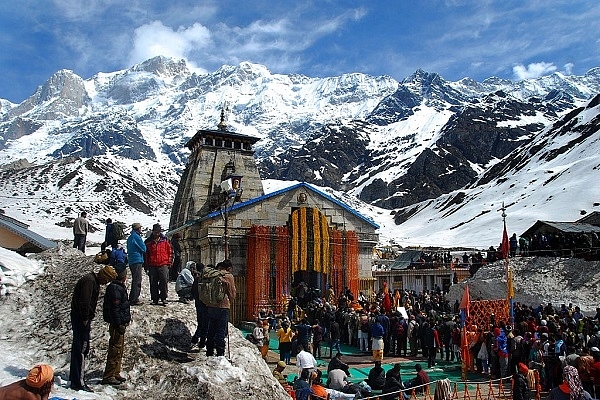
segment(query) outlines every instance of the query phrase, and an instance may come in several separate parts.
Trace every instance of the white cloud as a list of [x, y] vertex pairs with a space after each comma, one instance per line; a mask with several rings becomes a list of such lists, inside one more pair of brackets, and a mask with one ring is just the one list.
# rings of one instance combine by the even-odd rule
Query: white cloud
[[573, 73], [573, 69], [574, 65], [573, 63], [568, 63], [563, 66], [565, 75], [571, 75]]
[[186, 58], [192, 50], [208, 47], [211, 43], [211, 33], [207, 28], [200, 24], [196, 23], [188, 27], [179, 27], [176, 31], [166, 26], [160, 21], [154, 21], [136, 28], [134, 32], [133, 47], [129, 57], [131, 64], [138, 63], [159, 55], [178, 58]]
[[520, 64], [513, 66], [513, 72], [515, 79], [520, 80], [536, 78], [545, 75], [555, 72], [558, 68], [552, 63], [541, 62], [537, 63], [532, 63], [527, 66]]

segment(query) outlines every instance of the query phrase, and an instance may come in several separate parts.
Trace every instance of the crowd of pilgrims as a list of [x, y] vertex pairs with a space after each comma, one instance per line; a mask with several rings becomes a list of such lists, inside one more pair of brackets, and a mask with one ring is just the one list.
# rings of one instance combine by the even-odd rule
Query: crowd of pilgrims
[[[389, 292], [385, 287], [368, 299], [361, 291], [356, 299], [347, 287], [337, 298], [331, 289], [322, 297], [302, 283], [295, 292], [301, 295], [291, 298], [286, 314], [277, 316], [271, 311], [261, 310], [258, 319], [268, 321], [268, 327], [275, 330], [290, 329], [294, 332], [293, 341], [289, 346], [280, 347], [280, 359], [288, 364], [298, 344], [318, 358], [329, 357], [338, 352], [340, 343], [356, 347], [359, 351], [370, 352], [372, 324], [381, 324], [384, 334], [384, 356], [426, 357], [428, 367], [434, 366], [438, 360], [461, 362], [461, 323], [458, 301], [451, 305], [441, 290], [424, 290], [418, 293], [410, 290]], [[588, 392], [593, 393], [593, 376], [600, 383], [600, 308], [592, 315], [585, 316], [577, 306], [563, 304], [558, 308], [550, 303], [534, 307], [518, 303], [514, 303], [514, 322], [511, 326], [501, 321], [497, 324], [492, 313], [488, 326], [467, 325], [469, 359], [465, 361], [470, 371], [480, 373], [495, 378], [511, 376], [520, 364], [538, 371], [543, 389], [548, 390], [560, 384], [563, 367], [570, 364], [579, 371], [582, 384]], [[404, 307], [408, 319], [397, 308]]]

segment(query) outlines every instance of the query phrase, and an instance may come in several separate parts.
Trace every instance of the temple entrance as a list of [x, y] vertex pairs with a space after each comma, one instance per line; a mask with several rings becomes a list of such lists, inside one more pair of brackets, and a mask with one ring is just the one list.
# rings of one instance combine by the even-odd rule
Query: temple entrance
[[[330, 285], [337, 295], [347, 286], [354, 295], [359, 290], [358, 255], [358, 236], [356, 232], [329, 228], [327, 217], [317, 208], [302, 207], [293, 211], [286, 226], [252, 226], [248, 233], [247, 278], [247, 313], [250, 320], [254, 319], [260, 309], [266, 307], [274, 307], [277, 313], [286, 309], [290, 296], [295, 295], [297, 286], [302, 281], [305, 285], [304, 291], [307, 299], [314, 297], [323, 297]], [[312, 292], [313, 288], [319, 292]]]
[[294, 294], [298, 298], [298, 302], [301, 307], [305, 307], [311, 301], [323, 297], [326, 290], [326, 274], [313, 271], [295, 271], [293, 279], [292, 286]]

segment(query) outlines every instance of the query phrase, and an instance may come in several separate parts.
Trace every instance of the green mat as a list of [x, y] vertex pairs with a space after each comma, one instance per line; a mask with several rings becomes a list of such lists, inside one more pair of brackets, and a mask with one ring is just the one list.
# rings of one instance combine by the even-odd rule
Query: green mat
[[[408, 381], [416, 376], [415, 365], [420, 364], [426, 371], [432, 381], [448, 378], [452, 382], [461, 382], [461, 373], [460, 364], [446, 361], [436, 360], [437, 365], [432, 368], [427, 368], [427, 362], [422, 360], [412, 360], [400, 362], [401, 366], [401, 377], [403, 381]], [[349, 367], [350, 375], [349, 380], [355, 383], [362, 381], [367, 378], [372, 365], [368, 367], [358, 368]], [[342, 354], [350, 356], [355, 355], [365, 355], [358, 348], [341, 343], [340, 348]], [[278, 353], [279, 342], [274, 331], [270, 332], [269, 350]], [[483, 382], [488, 380], [484, 375], [470, 372], [467, 376], [467, 380], [471, 382]], [[317, 366], [325, 369], [323, 372], [323, 380], [326, 381], [327, 377], [326, 367], [330, 361], [322, 359], [317, 359]], [[393, 367], [394, 363], [386, 363], [385, 358], [381, 366], [386, 372]], [[321, 352], [322, 356], [329, 355], [329, 347], [325, 345], [321, 345]], [[288, 381], [292, 381], [298, 375], [293, 373], [288, 375]], [[244, 336], [252, 331], [241, 329]]]

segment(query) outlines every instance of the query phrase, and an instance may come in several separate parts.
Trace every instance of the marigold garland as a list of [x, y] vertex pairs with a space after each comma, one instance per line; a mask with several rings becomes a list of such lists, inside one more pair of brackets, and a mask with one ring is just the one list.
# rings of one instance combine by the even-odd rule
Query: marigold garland
[[346, 231], [346, 247], [344, 252], [346, 255], [346, 268], [347, 272], [346, 274], [347, 280], [345, 284], [350, 290], [354, 296], [358, 296], [359, 284], [359, 266], [358, 262], [359, 256], [359, 246], [357, 233], [353, 231]]
[[299, 270], [304, 271], [308, 271], [307, 258], [308, 257], [307, 250], [308, 244], [307, 231], [306, 216], [307, 208], [303, 207], [299, 209], [299, 221], [300, 235], [298, 239], [300, 241], [299, 266]]
[[322, 235], [321, 241], [322, 249], [322, 261], [323, 265], [322, 272], [329, 275], [331, 271], [331, 265], [330, 244], [329, 229], [328, 220], [325, 215], [321, 214], [320, 223], [321, 227], [320, 231]]
[[291, 225], [292, 229], [291, 236], [292, 234], [291, 241], [292, 248], [291, 251], [291, 269], [292, 275], [299, 270], [299, 256], [298, 258], [299, 250], [299, 228], [298, 223], [299, 213], [296, 211], [294, 211], [291, 216]]
[[312, 252], [312, 267], [315, 272], [323, 272], [323, 265], [321, 255], [321, 243], [320, 226], [321, 226], [319, 222], [321, 213], [316, 209], [313, 208], [311, 214], [312, 237], [313, 241]]
[[274, 237], [276, 248], [276, 283], [277, 287], [275, 291], [277, 295], [276, 300], [276, 312], [281, 313], [285, 311], [287, 304], [290, 291], [290, 262], [289, 258], [290, 246], [290, 239], [288, 227], [282, 226], [284, 227], [275, 227], [275, 239]]
[[[269, 295], [268, 297], [270, 264], [270, 228], [263, 226], [253, 226], [250, 230], [248, 238], [248, 255], [247, 278], [247, 316], [250, 320], [254, 319], [260, 309], [268, 305]], [[263, 282], [267, 282], [266, 286]]]
[[332, 249], [331, 254], [332, 254], [331, 271], [330, 283], [333, 289], [336, 294], [340, 292], [342, 288], [341, 286], [343, 283], [341, 274], [343, 261], [343, 257], [342, 252], [343, 252], [342, 239], [341, 231], [337, 230], [330, 230], [330, 245]]
[[347, 286], [355, 296], [359, 289], [359, 251], [358, 236], [356, 232], [330, 229], [327, 217], [317, 208], [302, 207], [291, 213], [288, 226], [276, 227], [252, 226], [248, 234], [247, 296], [247, 318], [254, 319], [261, 308], [274, 307], [278, 313], [285, 311], [289, 297], [291, 282], [296, 271], [307, 271], [325, 274], [328, 283], [338, 295]]

